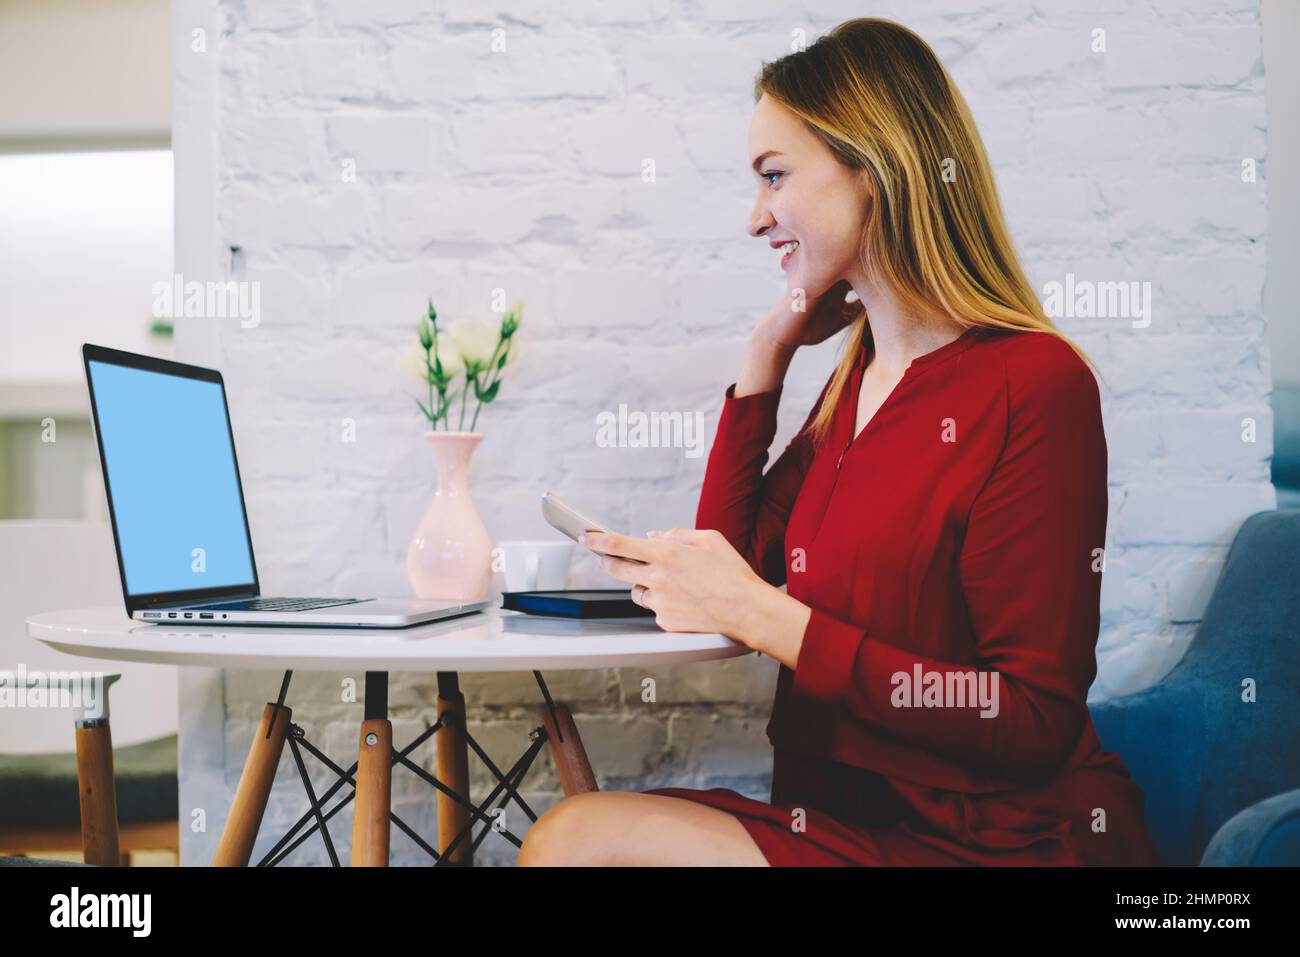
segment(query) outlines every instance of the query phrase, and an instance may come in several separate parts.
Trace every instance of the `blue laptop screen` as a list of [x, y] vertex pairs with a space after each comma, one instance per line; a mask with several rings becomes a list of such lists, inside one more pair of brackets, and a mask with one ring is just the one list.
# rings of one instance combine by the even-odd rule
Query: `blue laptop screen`
[[223, 394], [220, 384], [91, 360], [88, 364], [127, 591], [131, 596], [254, 584], [254, 571]]

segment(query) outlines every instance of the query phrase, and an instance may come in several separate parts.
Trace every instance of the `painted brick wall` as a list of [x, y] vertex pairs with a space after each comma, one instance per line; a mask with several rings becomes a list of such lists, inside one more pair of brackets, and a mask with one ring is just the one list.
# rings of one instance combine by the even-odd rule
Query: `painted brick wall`
[[[743, 232], [754, 189], [745, 154], [751, 83], [760, 65], [852, 15], [890, 15], [922, 33], [953, 71], [979, 121], [1017, 241], [1037, 288], [1067, 280], [1151, 283], [1150, 324], [1110, 317], [1059, 320], [1101, 366], [1112, 493], [1096, 698], [1141, 689], [1167, 672], [1188, 644], [1234, 531], [1247, 515], [1276, 505], [1268, 474], [1272, 430], [1264, 317], [1265, 123], [1259, 16], [1256, 0], [949, 0], [927, 4], [652, 0], [489, 3], [476, 0], [177, 1], [174, 11], [177, 268], [189, 278], [258, 280], [262, 321], [182, 320], [178, 356], [225, 369], [264, 588], [277, 593], [405, 593], [404, 548], [433, 488], [434, 471], [408, 381], [394, 367], [428, 295], [446, 318], [489, 317], [493, 289], [526, 301], [519, 362], [478, 424], [487, 435], [471, 466], [473, 495], [494, 539], [552, 536], [537, 512], [537, 493], [551, 487], [630, 532], [691, 524], [705, 461], [676, 449], [599, 448], [595, 416], [628, 408], [705, 414], [711, 439], [725, 386], [735, 379], [748, 329], [785, 289], [773, 252]], [[771, 753], [763, 734], [776, 674], [769, 658], [713, 664], [550, 675], [552, 691], [572, 704], [603, 788], [723, 785], [766, 799]], [[279, 673], [185, 671], [181, 810], [207, 812], [208, 830], [184, 834], [185, 863], [209, 857], [263, 704], [277, 693]], [[537, 693], [529, 675], [463, 676], [476, 734], [496, 760], [514, 759], [536, 721]], [[361, 705], [341, 702], [343, 675], [302, 673], [293, 682], [294, 718], [343, 765], [354, 759]], [[783, 448], [815, 398], [835, 358], [833, 343], [797, 357], [788, 379], [775, 449]], [[393, 675], [394, 738], [404, 743], [432, 721], [433, 676]], [[258, 851], [307, 807], [286, 753]], [[412, 775], [396, 773], [394, 810], [432, 839], [432, 799]], [[539, 810], [559, 794], [549, 761], [539, 762], [524, 792]], [[422, 853], [395, 831], [393, 862], [421, 863]], [[479, 859], [510, 863], [514, 848], [493, 836]], [[614, 585], [583, 559], [570, 584]], [[319, 840], [295, 852], [294, 863], [326, 863]], [[639, 683], [648, 674], [658, 681], [658, 703], [642, 704]], [[356, 420], [356, 442], [340, 441], [342, 419]], [[345, 850], [351, 810], [333, 828]], [[1255, 161], [1257, 179], [1243, 183], [1243, 161]]]

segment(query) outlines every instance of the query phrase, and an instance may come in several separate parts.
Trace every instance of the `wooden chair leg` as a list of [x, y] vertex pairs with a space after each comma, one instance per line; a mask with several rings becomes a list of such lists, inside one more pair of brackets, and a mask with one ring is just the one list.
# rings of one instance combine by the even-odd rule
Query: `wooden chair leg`
[[361, 726], [350, 862], [351, 866], [388, 867], [390, 835], [392, 727], [388, 719], [366, 719]]
[[121, 865], [111, 732], [108, 717], [78, 721], [75, 733], [80, 804], [83, 862], [88, 865], [117, 867]]
[[567, 705], [556, 703], [553, 717], [549, 708], [542, 708], [541, 716], [548, 738], [551, 756], [566, 796], [599, 790], [596, 780], [572, 715]]
[[243, 770], [236, 793], [212, 862], [213, 866], [244, 866], [248, 865], [286, 739], [292, 711], [289, 707], [267, 703]]
[[[470, 786], [468, 766], [468, 745], [463, 732], [466, 716], [464, 695], [459, 690], [455, 673], [438, 673], [439, 693], [436, 699], [436, 718], [445, 720], [434, 736], [436, 752], [436, 777], [449, 788], [466, 799], [470, 798]], [[469, 809], [439, 791], [437, 795], [438, 825], [437, 830], [439, 854], [443, 854], [450, 843], [471, 819]], [[447, 862], [470, 867], [473, 860], [473, 845], [467, 837], [461, 840]]]

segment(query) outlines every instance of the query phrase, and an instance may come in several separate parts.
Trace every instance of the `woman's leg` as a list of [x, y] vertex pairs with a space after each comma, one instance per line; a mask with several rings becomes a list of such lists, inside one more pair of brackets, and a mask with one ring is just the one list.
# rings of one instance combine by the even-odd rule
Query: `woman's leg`
[[735, 815], [687, 799], [633, 792], [600, 791], [577, 794], [564, 799], [544, 812], [526, 833], [518, 860], [518, 866], [767, 866], [767, 860]]

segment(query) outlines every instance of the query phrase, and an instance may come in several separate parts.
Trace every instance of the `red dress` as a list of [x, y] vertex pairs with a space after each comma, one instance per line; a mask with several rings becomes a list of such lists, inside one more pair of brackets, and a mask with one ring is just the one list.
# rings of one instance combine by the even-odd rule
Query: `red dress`
[[1117, 754], [1102, 751], [1085, 702], [1096, 671], [1102, 554], [1107, 518], [1107, 453], [1096, 380], [1067, 344], [1047, 333], [975, 329], [914, 361], [859, 436], [852, 437], [867, 349], [859, 355], [827, 440], [817, 449], [802, 430], [764, 475], [782, 388], [737, 398], [729, 385], [702, 489], [695, 527], [719, 529], [764, 579], [812, 608], [794, 670], [782, 665], [767, 735], [775, 750], [770, 805], [729, 789], [658, 788], [646, 792], [698, 801], [734, 813], [773, 865], [1150, 865], [1160, 863], [1143, 819], [1144, 797]]

